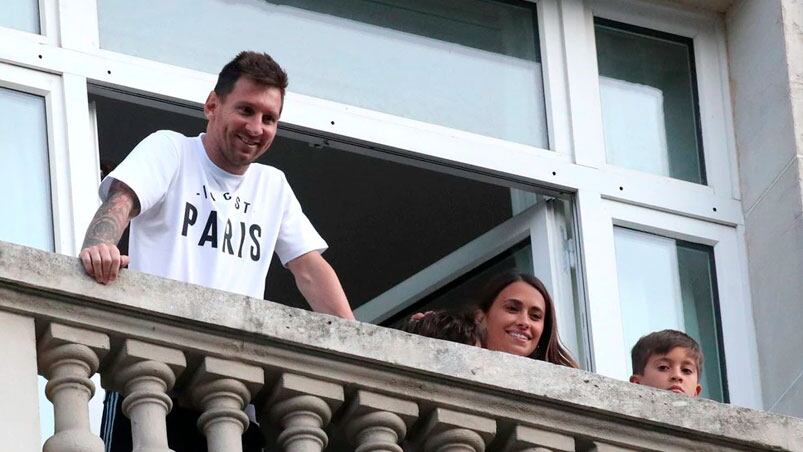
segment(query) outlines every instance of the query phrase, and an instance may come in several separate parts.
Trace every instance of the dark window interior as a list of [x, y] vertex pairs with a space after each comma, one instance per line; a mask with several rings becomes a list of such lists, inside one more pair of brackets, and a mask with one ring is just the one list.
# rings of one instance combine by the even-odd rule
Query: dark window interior
[[[320, 145], [320, 141], [280, 132], [272, 147], [260, 160], [285, 172], [306, 214], [331, 247], [323, 254], [337, 272], [353, 308], [358, 307], [512, 216], [510, 190], [506, 187]], [[142, 138], [159, 129], [171, 129], [192, 137], [206, 129], [200, 110], [183, 114], [134, 102], [93, 95], [91, 99], [96, 105], [101, 166], [104, 174], [114, 168]], [[267, 279], [265, 298], [287, 305], [308, 309], [306, 302], [296, 289], [291, 274], [274, 258]]]

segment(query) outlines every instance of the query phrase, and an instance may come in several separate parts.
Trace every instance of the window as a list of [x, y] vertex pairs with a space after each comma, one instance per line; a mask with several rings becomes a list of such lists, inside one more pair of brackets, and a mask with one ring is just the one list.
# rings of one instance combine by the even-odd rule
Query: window
[[750, 325], [752, 309], [746, 284], [746, 267], [738, 243], [740, 239], [737, 231], [730, 227], [614, 201], [603, 200], [595, 216], [591, 217], [593, 202], [579, 196], [580, 216], [598, 226], [588, 234], [584, 231], [583, 238], [593, 240], [595, 245], [585, 248], [588, 310], [595, 368], [606, 375], [625, 380], [630, 376], [630, 350], [639, 337], [652, 331], [668, 328], [683, 330], [699, 342], [705, 355], [702, 386], [707, 386], [705, 396], [743, 406], [759, 406], [755, 366], [758, 361], [755, 334]]
[[[353, 0], [333, 2], [326, 0], [294, 0], [251, 3], [216, 0], [150, 0], [135, 3], [121, 0], [98, 1], [101, 48], [214, 73], [242, 49], [267, 51], [289, 72], [291, 91], [408, 118], [544, 148], [548, 147], [538, 33], [534, 4], [464, 0], [457, 5], [434, 0]], [[203, 11], [189, 16], [186, 11]]]
[[[285, 127], [260, 162], [274, 165], [286, 173], [305, 211], [331, 247], [324, 254], [336, 270], [359, 320], [389, 323], [391, 318], [406, 315], [410, 309], [423, 309], [435, 299], [461, 291], [459, 296], [449, 297], [449, 304], [441, 300], [436, 306], [464, 306], [473, 301], [473, 295], [493, 274], [514, 267], [537, 274], [545, 283], [555, 298], [559, 329], [563, 342], [580, 363], [586, 363], [586, 349], [577, 332], [583, 329], [576, 323], [574, 310], [579, 306], [576, 267], [570, 257], [576, 256], [572, 201], [569, 195], [534, 193], [535, 189], [511, 188], [499, 180], [483, 180], [476, 174], [442, 166], [409, 161], [393, 162], [388, 154], [347, 145], [335, 137], [324, 138]], [[96, 110], [102, 171], [108, 171], [123, 158], [143, 136], [164, 126], [193, 136], [205, 129], [199, 112], [174, 113], [177, 106], [115, 93], [94, 86], [91, 100]], [[274, 260], [267, 278], [265, 299], [307, 309], [289, 273]], [[103, 95], [117, 94], [117, 100]]]
[[[575, 319], [581, 305], [574, 250], [576, 246], [571, 196], [530, 187], [511, 187], [502, 180], [483, 178], [475, 173], [409, 159], [393, 159], [384, 151], [348, 144], [335, 137], [322, 138], [311, 133], [283, 127], [270, 150], [259, 161], [284, 170], [307, 216], [331, 246], [324, 255], [336, 270], [358, 319], [388, 325], [411, 312], [429, 307], [470, 306], [477, 290], [494, 274], [513, 268], [532, 273], [542, 279], [555, 300], [559, 331], [566, 346], [580, 362], [585, 362], [584, 334]], [[139, 141], [153, 131], [166, 127], [192, 137], [206, 129], [198, 110], [184, 109], [182, 115], [175, 112], [177, 106], [95, 87], [91, 99], [96, 108], [102, 173], [111, 171]], [[309, 309], [290, 275], [275, 258], [267, 276], [265, 298], [291, 306]]]
[[8, 241], [49, 251], [55, 251], [52, 216], [46, 108], [45, 99], [41, 96], [0, 87], [0, 185], [0, 191], [7, 194], [3, 202], [3, 216], [8, 220], [0, 222], [0, 240]]
[[[39, 216], [56, 251], [73, 255], [97, 206], [98, 158], [107, 170], [151, 130], [169, 128], [193, 135], [204, 128], [199, 110], [220, 66], [245, 48], [270, 52], [289, 72], [290, 88], [279, 139], [264, 160], [285, 170], [310, 217], [332, 246], [327, 252], [362, 318], [387, 323], [411, 310], [458, 295], [495, 266], [529, 268], [546, 283], [555, 298], [561, 335], [581, 363], [607, 377], [628, 378], [627, 354], [637, 333], [626, 329], [642, 311], [625, 301], [635, 270], [617, 259], [624, 248], [650, 253], [651, 263], [663, 265], [660, 282], [673, 290], [660, 305], [674, 314], [673, 323], [702, 341], [710, 364], [719, 363], [721, 376], [706, 368], [706, 390], [723, 381], [722, 394], [738, 405], [761, 407], [755, 339], [745, 264], [742, 210], [733, 144], [724, 19], [718, 14], [669, 2], [642, 0], [340, 0], [199, 0], [87, 1], [82, 8], [58, 8], [59, 1], [9, 0], [0, 14], [0, 34], [8, 40], [0, 70], [4, 106], [10, 93], [38, 101], [31, 120], [5, 107], [0, 142], [16, 151], [23, 132], [28, 150], [34, 138], [43, 140], [40, 171], [24, 177], [51, 183], [41, 202], [24, 204], [28, 216], [41, 206], [51, 217]], [[268, 297], [295, 306], [306, 306], [287, 275], [275, 264], [268, 285]], [[20, 161], [15, 156], [1, 168], [16, 178]], [[86, 115], [88, 98], [97, 112], [97, 125]], [[340, 202], [319, 193], [338, 194]], [[95, 153], [95, 125], [100, 151]]]
[[[3, 222], [0, 222], [0, 239], [49, 251], [72, 254], [75, 247], [73, 233], [75, 227], [71, 210], [76, 208], [68, 200], [75, 185], [70, 184], [81, 171], [72, 172], [66, 150], [63, 79], [52, 75], [0, 63], [0, 190], [7, 194], [3, 202]], [[53, 434], [53, 407], [45, 395], [46, 378], [39, 377], [39, 406], [42, 443]], [[90, 403], [90, 420], [93, 431], [98, 432], [104, 391], [98, 390]], [[100, 387], [99, 375], [93, 377], [96, 387]], [[84, 111], [83, 120], [88, 119]]]
[[558, 329], [561, 341], [584, 368], [591, 368], [586, 346], [587, 338], [580, 321], [585, 312], [580, 294], [574, 235], [572, 198], [567, 196], [551, 197], [512, 189], [513, 217], [445, 256], [354, 311], [359, 319], [396, 327], [413, 313], [444, 308], [461, 308], [477, 303], [477, 295], [491, 278], [500, 273], [513, 269], [535, 275], [545, 284], [554, 302]]
[[603, 126], [607, 162], [614, 165], [702, 184], [706, 183], [696, 89], [693, 44], [690, 39], [597, 18], [594, 23], [599, 73]]
[[4, 0], [3, 6], [0, 10], [0, 27], [8, 27], [32, 33], [40, 33], [39, 4], [39, 0]]
[[[695, 244], [624, 228], [616, 227], [614, 231], [619, 291], [625, 344], [631, 348], [641, 336], [664, 329], [682, 330], [699, 342], [704, 355], [704, 366], [700, 383], [703, 387], [702, 396], [722, 401], [727, 400], [727, 393], [723, 385], [721, 368], [724, 363], [720, 354], [718, 307], [713, 251], [710, 246]], [[633, 371], [628, 364], [628, 372]]]

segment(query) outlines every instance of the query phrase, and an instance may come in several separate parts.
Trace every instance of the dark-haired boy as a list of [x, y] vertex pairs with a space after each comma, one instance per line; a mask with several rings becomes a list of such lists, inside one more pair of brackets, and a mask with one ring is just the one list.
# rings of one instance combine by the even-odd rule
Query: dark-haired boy
[[698, 396], [702, 389], [699, 380], [702, 372], [703, 354], [697, 342], [683, 332], [668, 329], [649, 334], [639, 339], [631, 351], [633, 374], [630, 378], [630, 382], [681, 393], [694, 397]]
[[470, 312], [453, 312], [445, 310], [428, 312], [421, 316], [416, 316], [408, 320], [402, 327], [403, 331], [423, 336], [476, 346], [481, 346], [483, 333], [481, 327], [475, 320], [475, 315]]

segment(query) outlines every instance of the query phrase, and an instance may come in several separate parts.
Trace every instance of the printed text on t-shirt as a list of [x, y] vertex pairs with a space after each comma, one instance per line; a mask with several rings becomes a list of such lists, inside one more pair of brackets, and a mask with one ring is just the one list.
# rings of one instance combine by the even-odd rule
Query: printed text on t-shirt
[[[235, 221], [234, 225], [229, 218], [220, 218], [221, 224], [225, 224], [221, 241], [218, 232], [218, 213], [215, 209], [210, 210], [206, 220], [199, 223], [199, 209], [189, 202], [185, 202], [185, 207], [183, 217], [181, 235], [190, 238], [198, 237], [197, 246], [209, 246], [216, 249], [220, 243], [221, 252], [242, 258], [244, 246], [247, 238], [250, 242], [248, 256], [254, 261], [259, 261], [261, 255], [260, 242], [262, 231], [258, 224], [247, 225], [244, 221]], [[220, 200], [224, 202], [232, 202], [236, 210], [242, 209], [243, 213], [247, 213], [252, 203], [243, 201], [238, 197], [233, 198], [228, 191], [217, 196], [204, 185], [203, 193], [199, 192], [195, 194], [211, 201], [213, 205]], [[199, 236], [197, 231], [201, 230], [201, 224], [203, 228]]]

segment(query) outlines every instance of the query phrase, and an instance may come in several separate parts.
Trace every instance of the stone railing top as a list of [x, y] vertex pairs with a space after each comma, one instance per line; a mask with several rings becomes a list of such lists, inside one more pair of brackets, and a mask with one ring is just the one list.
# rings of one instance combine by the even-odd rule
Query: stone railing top
[[100, 307], [105, 306], [129, 314], [229, 337], [246, 337], [255, 342], [288, 346], [337, 359], [347, 359], [369, 365], [401, 370], [430, 379], [438, 378], [466, 388], [484, 392], [507, 393], [512, 397], [544, 400], [554, 406], [639, 425], [647, 423], [663, 429], [691, 432], [745, 444], [759, 444], [766, 448], [803, 450], [803, 420], [655, 390], [598, 375], [497, 352], [415, 336], [395, 330], [296, 309], [273, 303], [125, 270], [116, 282], [108, 286], [99, 284], [85, 275], [77, 258], [48, 253], [0, 241], [0, 309], [4, 305], [2, 290], [30, 293], [35, 296]]

